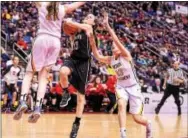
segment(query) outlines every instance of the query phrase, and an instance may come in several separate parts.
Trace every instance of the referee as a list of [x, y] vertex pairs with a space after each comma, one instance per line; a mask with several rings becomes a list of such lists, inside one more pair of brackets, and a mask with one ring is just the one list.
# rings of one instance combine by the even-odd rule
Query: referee
[[185, 81], [185, 77], [183, 76], [183, 72], [179, 67], [179, 63], [180, 65], [179, 61], [175, 61], [173, 64], [173, 68], [168, 69], [167, 74], [164, 81], [163, 89], [165, 89], [164, 95], [163, 96], [160, 102], [157, 106], [155, 110], [155, 113], [158, 114], [161, 108], [168, 97], [172, 94], [175, 100], [175, 102], [177, 106], [178, 111], [178, 115], [181, 115], [181, 110], [179, 96], [179, 91], [180, 85], [184, 83]]

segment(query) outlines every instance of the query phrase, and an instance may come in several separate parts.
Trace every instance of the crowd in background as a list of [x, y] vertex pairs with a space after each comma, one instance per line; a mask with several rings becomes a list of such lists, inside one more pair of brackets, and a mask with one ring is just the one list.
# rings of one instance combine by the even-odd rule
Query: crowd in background
[[[101, 53], [105, 55], [111, 55], [112, 53], [111, 48], [112, 42], [109, 35], [101, 23], [102, 21], [102, 11], [106, 10], [109, 14], [110, 18], [110, 24], [112, 25], [121, 41], [127, 49], [129, 49], [133, 57], [142, 89], [142, 92], [155, 92], [159, 93], [163, 91], [162, 86], [166, 70], [170, 65], [172, 60], [177, 59], [181, 61], [180, 67], [186, 71], [188, 71], [188, 16], [182, 15], [175, 12], [175, 4], [178, 4], [188, 6], [188, 2], [88, 2], [83, 7], [72, 14], [71, 14], [66, 17], [72, 17], [76, 21], [81, 22], [82, 18], [89, 13], [93, 13], [98, 20], [98, 25], [95, 31], [96, 32], [98, 47]], [[18, 47], [29, 55], [31, 51], [33, 42], [37, 32], [38, 24], [38, 16], [37, 9], [34, 2], [1, 2], [1, 28], [7, 35], [9, 48], [13, 50], [13, 44], [16, 43]], [[108, 88], [115, 82], [113, 70], [109, 66], [99, 63], [92, 57], [92, 67], [90, 81], [88, 85], [86, 97], [87, 97], [88, 105], [92, 111], [100, 111], [111, 112], [112, 106], [115, 102], [111, 95], [115, 92], [114, 88]], [[58, 83], [59, 75], [59, 70], [63, 63], [63, 60], [69, 56], [71, 51], [69, 37], [62, 33], [61, 41], [62, 45], [60, 55], [55, 66], [53, 66], [52, 71], [49, 77], [49, 84], [43, 105], [43, 109], [48, 110], [48, 105], [51, 105], [50, 110], [56, 111], [60, 110], [59, 103], [61, 99], [62, 90]], [[13, 58], [13, 55], [8, 54], [2, 47], [1, 49], [1, 71], [5, 70], [10, 65]], [[35, 92], [37, 87], [37, 75], [33, 80], [33, 84], [31, 87], [31, 94], [28, 98], [28, 102], [31, 106], [31, 111], [36, 94]], [[72, 111], [76, 104], [76, 91], [72, 86], [70, 89], [72, 100], [66, 109]], [[22, 80], [26, 66], [21, 65], [22, 71], [18, 79]], [[109, 105], [103, 109], [104, 103]], [[112, 102], [108, 103], [107, 96]]]

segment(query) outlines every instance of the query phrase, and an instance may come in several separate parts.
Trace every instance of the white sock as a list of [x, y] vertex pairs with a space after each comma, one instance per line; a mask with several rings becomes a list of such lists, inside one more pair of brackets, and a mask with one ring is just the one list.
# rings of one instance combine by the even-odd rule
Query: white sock
[[43, 99], [38, 100], [36, 102], [36, 106], [42, 106], [42, 103]]
[[26, 96], [29, 92], [30, 87], [32, 78], [33, 78], [33, 73], [31, 72], [26, 72], [26, 73], [23, 80], [22, 84], [21, 95], [20, 100], [24, 101], [22, 100], [26, 101], [26, 97], [28, 96]]
[[39, 74], [39, 84], [37, 93], [37, 97], [36, 106], [40, 106], [42, 103], [42, 101], [46, 92], [47, 80], [46, 75], [47, 77], [48, 73], [46, 70], [42, 70]]
[[125, 138], [126, 136], [126, 129], [123, 127], [124, 128], [120, 128], [121, 138]]

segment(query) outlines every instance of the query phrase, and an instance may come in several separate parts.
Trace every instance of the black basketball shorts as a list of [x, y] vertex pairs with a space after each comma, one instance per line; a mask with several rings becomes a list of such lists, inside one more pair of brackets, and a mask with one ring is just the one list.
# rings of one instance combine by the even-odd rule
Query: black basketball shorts
[[70, 84], [71, 84], [77, 89], [79, 93], [84, 94], [85, 94], [85, 88], [88, 81], [90, 69], [90, 60], [83, 61], [81, 60], [74, 60], [70, 58], [65, 60], [63, 66], [64, 66], [68, 67], [71, 71], [71, 75], [69, 77]]
[[15, 84], [10, 84], [8, 85], [6, 81], [5, 84], [5, 92], [3, 93], [6, 93], [11, 92], [9, 93], [17, 92], [16, 87], [15, 89]]

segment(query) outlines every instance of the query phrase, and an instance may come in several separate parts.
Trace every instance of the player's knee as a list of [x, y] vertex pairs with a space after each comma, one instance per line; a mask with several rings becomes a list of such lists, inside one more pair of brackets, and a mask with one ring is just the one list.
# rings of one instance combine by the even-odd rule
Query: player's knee
[[60, 73], [61, 77], [64, 77], [69, 75], [70, 73], [70, 69], [66, 67], [62, 67], [60, 70]]
[[124, 111], [125, 109], [125, 104], [123, 102], [119, 101], [118, 104], [118, 110], [120, 111]]
[[86, 104], [85, 103], [85, 97], [84, 96], [81, 96], [77, 97], [77, 104], [82, 105]]

